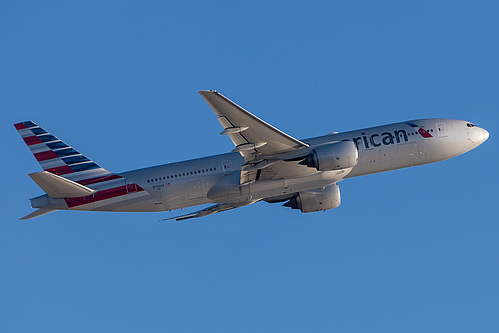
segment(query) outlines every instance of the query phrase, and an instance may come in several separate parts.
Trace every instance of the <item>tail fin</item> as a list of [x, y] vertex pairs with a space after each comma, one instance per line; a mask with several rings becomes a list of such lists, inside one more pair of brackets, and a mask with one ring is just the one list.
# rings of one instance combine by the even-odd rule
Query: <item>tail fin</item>
[[122, 177], [111, 173], [83, 155], [76, 150], [31, 121], [25, 121], [14, 125], [25, 142], [43, 169], [43, 170], [51, 173], [71, 180], [83, 185], [91, 184]]

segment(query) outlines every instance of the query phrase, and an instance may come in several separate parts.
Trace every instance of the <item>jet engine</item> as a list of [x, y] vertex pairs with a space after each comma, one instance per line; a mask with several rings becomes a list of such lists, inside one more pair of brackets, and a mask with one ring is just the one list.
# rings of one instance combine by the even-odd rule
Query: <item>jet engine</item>
[[300, 209], [304, 213], [320, 211], [324, 211], [330, 209], [335, 208], [339, 206], [341, 202], [340, 195], [339, 187], [336, 183], [322, 189], [309, 191], [299, 192], [286, 203], [283, 206], [289, 207], [293, 209]]
[[358, 151], [353, 141], [342, 141], [340, 142], [328, 144], [316, 147], [300, 164], [315, 168], [319, 171], [327, 171], [338, 170], [355, 166], [358, 162]]

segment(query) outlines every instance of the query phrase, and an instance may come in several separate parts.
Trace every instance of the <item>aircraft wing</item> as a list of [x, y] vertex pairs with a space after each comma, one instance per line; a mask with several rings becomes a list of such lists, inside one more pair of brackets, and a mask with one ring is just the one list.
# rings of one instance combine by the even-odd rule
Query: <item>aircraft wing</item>
[[273, 155], [289, 151], [296, 149], [308, 147], [308, 145], [292, 137], [267, 123], [244, 109], [216, 91], [209, 90], [207, 91], [198, 91], [201, 95], [218, 116], [218, 119], [225, 130], [220, 134], [225, 134], [229, 136], [236, 147], [232, 152], [239, 152], [244, 156], [246, 161], [255, 160], [255, 155]]
[[175, 217], [159, 220], [158, 222], [173, 220], [180, 221], [187, 219], [201, 217], [217, 213], [252, 204], [259, 200], [250, 201], [239, 203], [227, 203], [217, 204], [198, 211], [183, 215]]
[[[241, 185], [249, 183], [259, 179], [272, 178], [279, 174], [267, 168], [273, 165], [283, 164], [278, 156], [288, 155], [298, 150], [309, 147], [309, 145], [300, 141], [272, 126], [244, 109], [216, 91], [208, 90], [206, 91], [198, 91], [201, 95], [218, 116], [218, 119], [224, 129], [221, 134], [228, 135], [236, 147], [232, 152], [238, 152], [244, 157], [246, 164], [242, 166], [240, 179]], [[286, 175], [298, 176], [310, 172], [306, 167], [300, 166], [296, 163], [292, 164], [286, 162], [285, 171]], [[284, 178], [284, 174], [279, 176]]]

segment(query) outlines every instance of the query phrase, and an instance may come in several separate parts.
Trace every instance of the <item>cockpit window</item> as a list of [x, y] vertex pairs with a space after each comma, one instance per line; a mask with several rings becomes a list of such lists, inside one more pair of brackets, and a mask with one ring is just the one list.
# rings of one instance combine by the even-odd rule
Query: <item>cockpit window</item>
[[477, 126], [471, 123], [467, 123], [467, 127], [471, 127], [469, 128], [473, 127], [475, 127]]

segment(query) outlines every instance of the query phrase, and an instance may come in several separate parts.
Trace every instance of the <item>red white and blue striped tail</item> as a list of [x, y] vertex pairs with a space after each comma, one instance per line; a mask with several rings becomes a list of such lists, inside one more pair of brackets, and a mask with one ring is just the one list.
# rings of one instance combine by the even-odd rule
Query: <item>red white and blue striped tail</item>
[[83, 155], [76, 150], [31, 121], [25, 121], [14, 125], [25, 142], [44, 171], [69, 179], [83, 185], [87, 185], [119, 178], [121, 177], [108, 171]]

